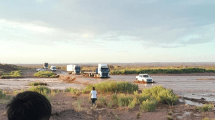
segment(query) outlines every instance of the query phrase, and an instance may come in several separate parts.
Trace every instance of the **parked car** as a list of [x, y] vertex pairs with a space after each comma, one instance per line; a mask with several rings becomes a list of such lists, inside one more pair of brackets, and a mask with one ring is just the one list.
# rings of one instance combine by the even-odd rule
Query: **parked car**
[[41, 71], [46, 71], [46, 69], [44, 68], [39, 68], [35, 70], [38, 72]]
[[153, 81], [152, 77], [147, 74], [138, 74], [140, 75], [136, 76], [136, 80], [141, 81], [143, 81], [147, 83], [152, 83]]

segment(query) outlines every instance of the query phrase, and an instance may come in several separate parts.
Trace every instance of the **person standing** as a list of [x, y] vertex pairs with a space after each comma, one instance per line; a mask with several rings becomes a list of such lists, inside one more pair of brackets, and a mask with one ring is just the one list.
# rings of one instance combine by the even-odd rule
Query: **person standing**
[[92, 106], [93, 104], [96, 105], [95, 101], [97, 100], [97, 90], [96, 92], [95, 87], [93, 87], [91, 93], [91, 94]]

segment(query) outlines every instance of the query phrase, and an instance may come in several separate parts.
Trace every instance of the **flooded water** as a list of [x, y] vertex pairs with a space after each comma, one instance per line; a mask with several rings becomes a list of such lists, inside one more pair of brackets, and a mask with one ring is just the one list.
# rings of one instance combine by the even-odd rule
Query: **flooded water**
[[72, 84], [66, 83], [62, 81], [57, 78], [18, 78], [14, 79], [0, 79], [0, 89], [6, 90], [8, 91], [19, 90], [23, 89], [23, 90], [27, 89], [32, 86], [28, 86], [29, 83], [36, 82], [43, 82], [47, 83], [49, 88], [52, 89], [56, 89], [63, 90], [69, 87], [78, 88], [82, 88], [85, 86], [78, 84]]
[[[152, 76], [155, 83], [145, 84], [137, 84], [139, 85], [139, 89], [148, 88], [149, 88], [155, 85], [161, 85], [167, 88], [169, 88], [173, 90], [176, 94], [181, 96], [186, 97], [198, 99], [205, 98], [207, 102], [208, 101], [215, 101], [215, 80], [204, 80], [207, 79], [215, 79], [215, 76]], [[85, 78], [83, 79], [94, 80], [104, 81], [106, 80], [125, 81], [127, 81], [133, 83], [135, 79], [135, 75], [112, 75], [111, 78], [106, 79], [96, 78]], [[200, 79], [205, 79], [203, 80], [198, 80]]]
[[[148, 88], [149, 88], [156, 85], [161, 85], [167, 88], [173, 89], [174, 93], [175, 93], [180, 96], [184, 97], [200, 99], [203, 98], [207, 100], [205, 101], [214, 101], [215, 103], [215, 80], [204, 80], [207, 79], [215, 79], [215, 76], [152, 76], [155, 83], [147, 84], [137, 84], [139, 85], [139, 89]], [[34, 82], [39, 81], [48, 83], [48, 87], [52, 89], [65, 89], [68, 87], [81, 88], [85, 87], [83, 85], [79, 84], [70, 83], [66, 83], [56, 78], [20, 78], [16, 79], [0, 79], [0, 89], [7, 90], [16, 90], [25, 89], [29, 88], [28, 84]], [[85, 80], [91, 81], [100, 82], [108, 80], [121, 81], [127, 81], [133, 83], [135, 79], [135, 75], [111, 75], [111, 78], [106, 79], [96, 78], [79, 78], [79, 79], [84, 81]], [[205, 79], [203, 80], [197, 80], [199, 79]]]

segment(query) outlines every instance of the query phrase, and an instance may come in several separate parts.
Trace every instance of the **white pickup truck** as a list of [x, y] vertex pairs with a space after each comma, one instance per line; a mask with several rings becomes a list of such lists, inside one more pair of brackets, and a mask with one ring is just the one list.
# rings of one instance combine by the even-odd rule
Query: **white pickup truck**
[[141, 81], [143, 81], [147, 83], [152, 83], [153, 81], [152, 77], [147, 74], [138, 74], [140, 75], [136, 76], [136, 80]]

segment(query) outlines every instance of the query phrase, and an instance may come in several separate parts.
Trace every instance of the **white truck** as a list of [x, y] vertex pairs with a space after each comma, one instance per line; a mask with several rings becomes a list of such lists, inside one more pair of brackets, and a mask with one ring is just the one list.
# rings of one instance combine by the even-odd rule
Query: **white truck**
[[78, 65], [67, 65], [67, 72], [70, 74], [80, 74], [81, 72], [81, 67]]
[[136, 76], [136, 80], [138, 81], [142, 81], [148, 83], [153, 83], [153, 81], [152, 77], [147, 74], [138, 74], [140, 75]]
[[43, 66], [45, 69], [48, 69], [48, 63], [44, 63]]
[[107, 64], [98, 64], [98, 70], [95, 72], [99, 75], [97, 76], [103, 78], [108, 78], [109, 76], [109, 68]]
[[50, 69], [51, 71], [55, 72], [56, 71], [56, 67], [55, 66], [51, 66]]

